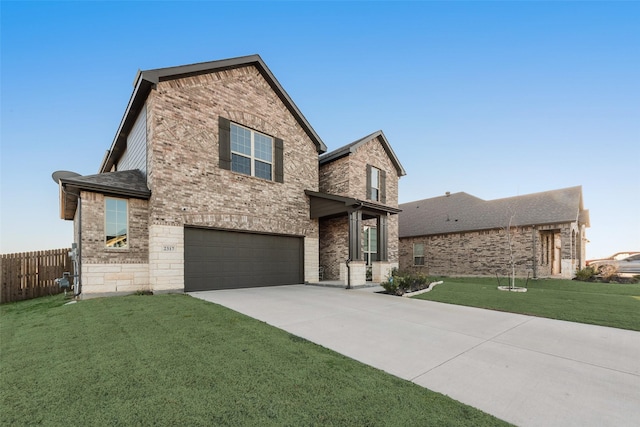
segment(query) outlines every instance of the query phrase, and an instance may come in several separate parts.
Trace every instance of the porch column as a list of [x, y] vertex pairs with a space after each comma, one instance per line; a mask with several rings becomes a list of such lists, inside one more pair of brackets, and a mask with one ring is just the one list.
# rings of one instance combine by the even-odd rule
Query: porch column
[[359, 210], [356, 210], [349, 212], [349, 259], [353, 261], [362, 261], [362, 250], [361, 246], [362, 236], [362, 212]]
[[388, 261], [388, 214], [384, 215], [377, 216], [377, 261]]

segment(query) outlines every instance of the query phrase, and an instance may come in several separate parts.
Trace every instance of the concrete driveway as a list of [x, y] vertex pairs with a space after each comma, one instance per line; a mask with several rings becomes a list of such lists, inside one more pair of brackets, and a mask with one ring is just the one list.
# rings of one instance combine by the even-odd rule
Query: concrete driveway
[[225, 306], [399, 377], [446, 395], [520, 426], [640, 426], [640, 332], [629, 331], [396, 297], [374, 293], [375, 288], [354, 290], [300, 285], [274, 287], [198, 292], [189, 295]]

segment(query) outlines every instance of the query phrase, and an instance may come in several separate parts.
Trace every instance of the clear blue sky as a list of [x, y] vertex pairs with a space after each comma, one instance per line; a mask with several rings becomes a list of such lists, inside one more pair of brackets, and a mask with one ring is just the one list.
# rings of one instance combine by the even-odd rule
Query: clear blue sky
[[331, 151], [382, 128], [408, 174], [400, 182], [401, 203], [461, 191], [487, 200], [582, 185], [585, 206], [591, 212], [587, 257], [596, 257], [623, 250], [640, 250], [640, 3], [634, 2], [156, 2], [1, 2], [1, 253], [68, 247], [72, 240], [72, 224], [59, 219], [58, 190], [50, 176], [53, 171], [63, 169], [85, 174], [96, 173], [105, 151], [109, 148], [130, 96], [136, 71], [259, 53]]

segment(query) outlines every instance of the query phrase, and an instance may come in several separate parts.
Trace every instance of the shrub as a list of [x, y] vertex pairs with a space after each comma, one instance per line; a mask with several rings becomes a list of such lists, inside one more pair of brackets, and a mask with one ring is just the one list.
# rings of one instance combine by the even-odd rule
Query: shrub
[[592, 281], [596, 275], [597, 274], [596, 270], [592, 267], [588, 266], [580, 270], [576, 271], [576, 280], [583, 281]]
[[381, 285], [387, 293], [392, 294], [397, 294], [398, 288], [398, 284], [401, 280], [398, 277], [398, 268], [393, 268], [390, 274], [385, 282], [381, 283]]
[[429, 283], [429, 277], [421, 273], [415, 274], [407, 272], [401, 272], [394, 268], [387, 280], [381, 284], [387, 293], [400, 296], [408, 292], [412, 292], [426, 288]]

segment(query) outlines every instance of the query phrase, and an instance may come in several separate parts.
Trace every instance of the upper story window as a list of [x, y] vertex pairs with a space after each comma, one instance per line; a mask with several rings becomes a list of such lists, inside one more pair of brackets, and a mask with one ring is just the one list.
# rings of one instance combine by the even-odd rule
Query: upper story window
[[269, 180], [273, 180], [273, 138], [231, 122], [230, 126], [231, 136], [231, 170], [236, 172]]
[[128, 201], [124, 199], [107, 198], [105, 200], [105, 245], [109, 248], [128, 248]]
[[370, 165], [367, 165], [367, 199], [383, 203], [386, 203], [386, 172]]
[[274, 181], [280, 183], [284, 183], [284, 143], [282, 139], [269, 136], [232, 122], [226, 118], [219, 116], [219, 168]]
[[378, 201], [380, 200], [380, 170], [376, 168], [372, 168], [371, 173], [371, 200]]

